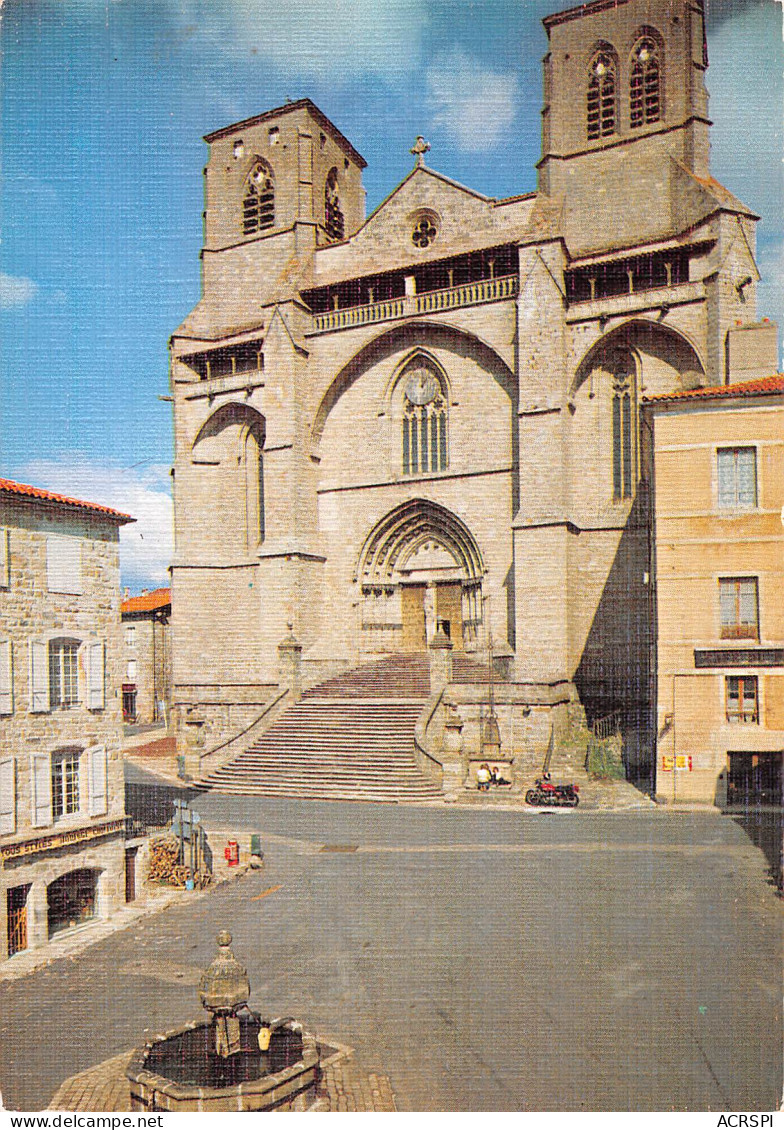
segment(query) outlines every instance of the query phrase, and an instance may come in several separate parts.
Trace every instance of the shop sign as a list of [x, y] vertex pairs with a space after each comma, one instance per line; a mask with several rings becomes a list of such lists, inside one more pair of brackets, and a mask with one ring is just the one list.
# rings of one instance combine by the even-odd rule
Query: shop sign
[[0, 846], [0, 860], [6, 860], [40, 853], [58, 848], [99, 838], [125, 830], [126, 823], [124, 817], [99, 824], [70, 829], [59, 833], [34, 839]]

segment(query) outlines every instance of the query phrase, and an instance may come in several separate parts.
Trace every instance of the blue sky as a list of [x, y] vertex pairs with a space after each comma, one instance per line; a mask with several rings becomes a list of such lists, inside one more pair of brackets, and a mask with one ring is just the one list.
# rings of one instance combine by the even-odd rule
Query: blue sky
[[[547, 46], [540, 18], [562, 6], [555, 0], [165, 0], [6, 0], [0, 9], [2, 109], [0, 287], [0, 474], [125, 508], [140, 519], [123, 533], [123, 580], [132, 586], [164, 583], [171, 544], [168, 472], [172, 457], [170, 406], [156, 397], [167, 392], [167, 339], [198, 298], [205, 132], [300, 97], [311, 97], [365, 156], [369, 212], [411, 168], [410, 146], [419, 132], [432, 143], [431, 166], [493, 197], [532, 190], [540, 148], [541, 60]], [[708, 12], [714, 175], [762, 215], [758, 246], [761, 271], [760, 312], [784, 323], [784, 199], [782, 193], [782, 16], [777, 0], [713, 0]]]

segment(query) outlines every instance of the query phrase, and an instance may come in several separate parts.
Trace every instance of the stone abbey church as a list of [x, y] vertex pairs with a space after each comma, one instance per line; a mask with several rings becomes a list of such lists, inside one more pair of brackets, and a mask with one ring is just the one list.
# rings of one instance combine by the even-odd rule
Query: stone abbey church
[[505, 199], [491, 199], [429, 168], [422, 138], [412, 148], [414, 168], [368, 218], [365, 214], [361, 155], [313, 103], [305, 98], [208, 134], [202, 298], [171, 340], [175, 434], [176, 552], [172, 570], [175, 703], [183, 751], [236, 751], [265, 710], [363, 664], [394, 656], [425, 660], [431, 645], [447, 638], [464, 725], [463, 759], [482, 753], [470, 710], [493, 649], [502, 754], [510, 764], [527, 744], [539, 757], [560, 709], [579, 701], [591, 719], [622, 710], [643, 776], [651, 708], [652, 590], [643, 398], [727, 381], [730, 354], [753, 350], [755, 314], [754, 214], [711, 177], [703, 0], [596, 0], [548, 17], [538, 189]]

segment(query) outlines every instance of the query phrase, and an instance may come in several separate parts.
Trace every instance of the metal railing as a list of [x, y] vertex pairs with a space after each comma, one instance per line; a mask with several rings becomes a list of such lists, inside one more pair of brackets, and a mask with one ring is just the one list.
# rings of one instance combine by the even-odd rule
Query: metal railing
[[380, 301], [365, 305], [313, 315], [316, 332], [323, 332], [388, 320], [438, 312], [446, 310], [516, 297], [518, 289], [518, 275], [509, 275], [418, 294]]
[[621, 711], [617, 710], [607, 715], [596, 719], [592, 723], [591, 729], [594, 737], [600, 741], [604, 740], [620, 732], [621, 718]]

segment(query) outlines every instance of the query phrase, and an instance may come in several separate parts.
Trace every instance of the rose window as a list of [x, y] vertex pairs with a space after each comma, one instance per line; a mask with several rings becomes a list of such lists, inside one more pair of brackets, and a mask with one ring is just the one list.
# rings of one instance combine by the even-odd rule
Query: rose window
[[418, 248], [423, 249], [428, 247], [435, 241], [437, 234], [437, 229], [433, 221], [426, 216], [419, 220], [414, 228], [412, 235], [412, 241]]

